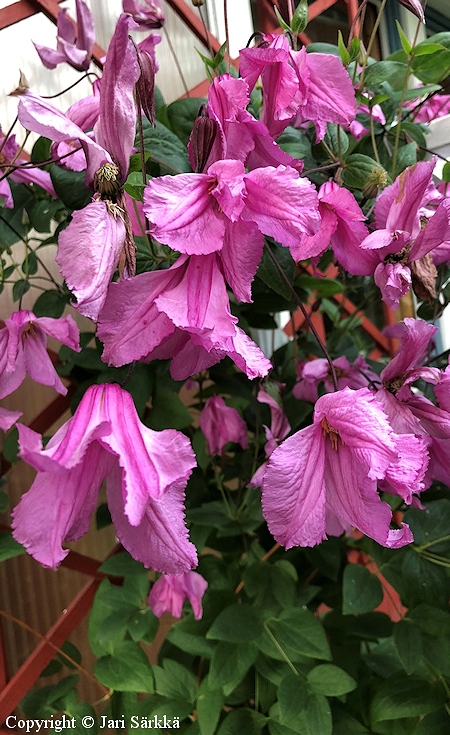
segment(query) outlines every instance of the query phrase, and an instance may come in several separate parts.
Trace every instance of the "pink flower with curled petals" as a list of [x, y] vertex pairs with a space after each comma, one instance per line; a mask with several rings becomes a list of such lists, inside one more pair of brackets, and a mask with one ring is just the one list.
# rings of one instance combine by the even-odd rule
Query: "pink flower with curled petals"
[[10, 318], [5, 321], [5, 327], [0, 330], [0, 399], [16, 390], [28, 374], [36, 382], [53, 387], [58, 393], [65, 395], [68, 391], [59, 378], [47, 352], [47, 334], [73, 350], [79, 351], [79, 329], [70, 315], [57, 319], [42, 317], [38, 318], [30, 311], [22, 310], [12, 314]]
[[159, 0], [130, 0], [123, 0], [122, 5], [124, 13], [130, 14], [138, 25], [138, 30], [145, 31], [152, 29], [162, 28], [165, 22], [165, 16]]
[[66, 62], [75, 69], [79, 71], [87, 71], [90, 65], [93, 46], [95, 41], [95, 32], [93, 15], [83, 0], [75, 0], [76, 6], [77, 30], [77, 37], [75, 33], [75, 28], [71, 20], [67, 16], [67, 10], [63, 9], [59, 11], [57, 22], [57, 49], [53, 50], [38, 44], [33, 43], [44, 66], [49, 69], [55, 69], [58, 64]]
[[37, 184], [53, 197], [57, 198], [49, 173], [40, 169], [31, 167], [27, 165], [29, 162], [17, 155], [19, 148], [14, 135], [10, 135], [6, 140], [0, 125], [0, 179], [8, 170], [8, 164], [14, 161], [14, 166], [24, 166], [21, 168], [16, 168], [11, 170], [8, 174], [7, 178], [3, 178], [0, 182], [0, 196], [3, 200], [5, 208], [14, 208], [14, 203], [9, 183], [8, 178], [17, 183], [32, 184]]
[[104, 344], [103, 360], [117, 367], [136, 360], [171, 359], [171, 375], [177, 380], [183, 380], [200, 371], [209, 368], [227, 355], [251, 378], [266, 376], [272, 365], [249, 337], [236, 325], [237, 319], [231, 315], [224, 277], [224, 268], [217, 254], [206, 256], [181, 256], [169, 269], [144, 273], [118, 283], [110, 284], [106, 301], [99, 318], [97, 335]]
[[378, 263], [374, 271], [374, 279], [381, 291], [383, 299], [392, 310], [398, 308], [400, 297], [408, 292], [414, 276], [414, 263], [432, 257], [428, 254], [450, 239], [450, 200], [443, 199], [431, 217], [423, 217], [423, 207], [430, 201], [430, 189], [435, 162], [434, 158], [429, 161], [423, 161], [407, 168], [399, 175], [392, 185], [388, 186], [378, 197], [374, 208], [376, 229], [361, 242], [360, 249], [366, 253], [370, 251], [378, 257]]
[[226, 444], [229, 442], [239, 443], [243, 450], [247, 448], [248, 440], [246, 423], [235, 409], [226, 405], [224, 399], [220, 396], [216, 395], [209, 398], [201, 412], [199, 421], [200, 427], [206, 439], [210, 455], [222, 455]]
[[156, 617], [160, 617], [165, 613], [170, 612], [174, 618], [181, 618], [184, 601], [188, 599], [192, 607], [195, 619], [200, 620], [203, 614], [202, 603], [202, 598], [206, 591], [208, 584], [206, 580], [197, 572], [190, 571], [179, 575], [167, 575], [163, 574], [152, 586], [148, 600], [149, 606]]
[[170, 574], [185, 573], [197, 565], [196, 549], [188, 540], [188, 532], [184, 522], [184, 488], [196, 462], [189, 440], [176, 430], [152, 431], [139, 421], [131, 395], [115, 383], [89, 386], [71, 419], [61, 427], [43, 450], [40, 435], [25, 426], [19, 425], [20, 457], [39, 472], [33, 484], [13, 511], [13, 536], [38, 561], [47, 567], [56, 568], [69, 551], [62, 548], [61, 543], [78, 539], [87, 532], [102, 482], [106, 479], [108, 505], [118, 538], [131, 555], [146, 566]]
[[[309, 361], [298, 365], [298, 381], [293, 388], [293, 394], [297, 399], [315, 403], [319, 397], [318, 392], [319, 386], [323, 381], [326, 392], [333, 392], [334, 388], [330, 368], [328, 362], [324, 357]], [[371, 369], [361, 355], [352, 364], [343, 356], [333, 360], [339, 390], [348, 387], [354, 390], [364, 387], [368, 387], [371, 383], [380, 383], [379, 377]]]
[[[273, 383], [266, 383], [266, 389], [260, 388], [257, 397], [258, 402], [268, 405], [270, 409], [271, 419], [271, 425], [270, 429], [264, 425], [264, 429], [267, 441], [264, 447], [264, 452], [268, 459], [278, 445], [289, 433], [291, 428], [281, 402], [280, 392], [284, 385]], [[264, 461], [254, 474], [246, 487], [261, 487], [266, 467], [268, 461]]]
[[[263, 512], [271, 532], [278, 543], [288, 548], [295, 546], [313, 546], [326, 539], [328, 533], [336, 533], [337, 528], [355, 527], [384, 546], [395, 549], [413, 541], [408, 525], [404, 525], [399, 529], [390, 529], [392, 514], [390, 506], [380, 500], [377, 490], [377, 482], [388, 479], [392, 486], [404, 489], [406, 484], [412, 492], [418, 492], [423, 488], [424, 464], [424, 450], [421, 442], [414, 436], [398, 436], [392, 429], [384, 412], [372, 393], [366, 387], [355, 391], [345, 388], [340, 391], [322, 396], [316, 403], [313, 424], [285, 440], [271, 455], [264, 477], [262, 500]], [[327, 526], [327, 515], [334, 520], [332, 526]]]

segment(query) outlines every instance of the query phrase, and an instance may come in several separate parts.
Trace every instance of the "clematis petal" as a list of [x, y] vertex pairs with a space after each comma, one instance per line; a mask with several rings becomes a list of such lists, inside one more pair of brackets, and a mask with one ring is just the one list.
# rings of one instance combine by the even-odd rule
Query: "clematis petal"
[[199, 424], [207, 442], [209, 453], [212, 455], [223, 455], [225, 446], [229, 442], [239, 443], [244, 450], [247, 446], [247, 428], [246, 424], [235, 408], [227, 406], [221, 396], [216, 395], [211, 397], [206, 401], [205, 405], [200, 414]]
[[37, 318], [33, 315], [32, 321], [45, 333], [75, 351], [79, 352], [81, 348], [79, 344], [79, 329], [71, 314], [57, 319], [46, 317], [41, 317]]
[[262, 256], [264, 244], [264, 238], [256, 225], [252, 222], [247, 222], [240, 220], [232, 224], [226, 224], [223, 247], [219, 255], [226, 280], [239, 301], [251, 303], [251, 285]]
[[0, 197], [3, 201], [3, 206], [10, 209], [14, 208], [14, 200], [12, 196], [11, 190], [7, 178], [4, 178], [0, 183]]
[[[257, 397], [257, 401], [269, 406], [271, 415], [271, 429], [270, 433], [271, 437], [268, 441], [280, 441], [285, 438], [291, 429], [289, 422], [281, 404], [280, 389], [276, 384], [269, 383], [271, 393], [269, 393], [264, 388], [260, 388]], [[276, 395], [278, 400], [273, 396]]]
[[104, 201], [97, 200], [90, 203], [84, 209], [74, 211], [70, 225], [60, 233], [58, 251], [56, 259], [69, 288], [73, 291], [77, 299], [77, 309], [84, 315], [96, 320], [105, 301], [108, 288], [119, 259], [125, 240], [125, 226], [120, 216], [111, 213]]
[[11, 411], [0, 406], [0, 430], [6, 431], [12, 427], [18, 420], [22, 416], [22, 412], [16, 411]]
[[[422, 161], [405, 169], [397, 178], [393, 184], [385, 189], [380, 197], [383, 208], [388, 201], [390, 205], [385, 228], [392, 230], [404, 230], [410, 233], [414, 237], [418, 235], [420, 230], [419, 210], [429, 186], [437, 158], [433, 157], [430, 161]], [[375, 216], [378, 225], [379, 210], [380, 204], [378, 200], [375, 209]]]
[[32, 379], [39, 383], [53, 387], [56, 391], [62, 395], [66, 395], [67, 389], [62, 382], [53, 365], [47, 351], [47, 340], [42, 330], [32, 328], [32, 331], [23, 334], [22, 338], [25, 369]]
[[38, 475], [29, 491], [23, 496], [20, 502], [13, 511], [13, 520], [12, 525], [14, 538], [23, 545], [34, 558], [45, 566], [55, 569], [68, 553], [61, 545], [64, 541], [74, 540], [87, 532], [91, 517], [96, 507], [99, 487], [104, 478], [109, 474], [114, 459], [98, 445], [94, 443], [87, 450], [82, 461], [69, 472], [56, 475], [50, 472], [44, 472]]
[[420, 232], [412, 246], [409, 255], [408, 262], [422, 258], [428, 253], [450, 239], [450, 201], [447, 199], [440, 203], [434, 214]]
[[299, 173], [290, 167], [282, 166], [275, 168], [269, 166], [261, 169], [255, 169], [244, 176], [246, 188], [246, 204], [242, 217], [247, 220], [254, 221], [265, 235], [269, 235], [282, 244], [288, 247], [295, 247], [305, 235], [312, 236], [318, 230], [320, 223], [317, 194], [313, 185], [306, 178], [300, 178]]
[[144, 192], [144, 211], [150, 222], [150, 233], [159, 241], [180, 252], [192, 255], [206, 255], [222, 248], [225, 228], [224, 218], [220, 214], [216, 203], [210, 192], [215, 183], [214, 178], [205, 174], [183, 174], [176, 176], [166, 176], [150, 181]]
[[47, 69], [52, 70], [56, 68], [60, 63], [64, 63], [67, 59], [65, 53], [59, 50], [55, 50], [45, 46], [32, 42], [37, 52], [42, 63]]
[[426, 351], [432, 337], [438, 332], [438, 328], [420, 319], [406, 317], [403, 321], [404, 328], [400, 337], [401, 341], [401, 347], [397, 354], [383, 370], [380, 375], [380, 379], [385, 383], [401, 376], [406, 377], [406, 374], [421, 361]]
[[399, 299], [409, 291], [411, 283], [411, 272], [408, 266], [398, 263], [386, 263], [388, 264], [380, 263], [377, 267], [374, 274], [374, 279], [376, 284], [381, 290], [383, 301], [393, 310], [397, 309], [399, 305]]
[[107, 494], [108, 504], [118, 538], [130, 554], [147, 567], [169, 574], [181, 574], [197, 566], [197, 555], [195, 547], [188, 539], [188, 532], [184, 522], [184, 482], [172, 485], [159, 500], [149, 500], [143, 517], [139, 526], [132, 526], [124, 512], [124, 500], [122, 492], [121, 471], [117, 466], [109, 476], [107, 482]]
[[99, 144], [110, 153], [115, 163], [119, 166], [121, 183], [125, 183], [129, 165], [129, 160], [134, 144], [136, 121], [136, 110], [134, 96], [134, 87], [140, 76], [140, 70], [137, 60], [135, 48], [129, 36], [129, 31], [136, 27], [135, 23], [130, 16], [122, 14], [118, 19], [115, 30], [108, 49], [105, 69], [101, 80], [100, 93], [100, 106], [99, 119], [94, 128], [95, 136]]
[[83, 0], [75, 0], [77, 21], [77, 35], [76, 46], [86, 52], [87, 66], [84, 68], [88, 69], [89, 67], [92, 50], [95, 40], [95, 32], [94, 19], [92, 13]]
[[325, 524], [324, 442], [321, 436], [320, 426], [312, 425], [298, 432], [284, 441], [272, 454], [268, 462], [262, 485], [262, 509], [270, 531], [276, 540], [287, 549], [296, 546], [313, 546], [326, 539]]

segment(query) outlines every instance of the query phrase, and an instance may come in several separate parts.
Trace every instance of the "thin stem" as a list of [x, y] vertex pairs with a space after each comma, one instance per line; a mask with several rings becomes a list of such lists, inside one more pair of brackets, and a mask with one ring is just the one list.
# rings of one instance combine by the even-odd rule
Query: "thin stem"
[[0, 154], [3, 149], [16, 124], [18, 120], [18, 116], [17, 114], [13, 122], [4, 137], [0, 144]]
[[228, 15], [228, 5], [227, 0], [224, 0], [224, 15], [225, 33], [226, 43], [227, 57], [228, 55], [227, 62], [227, 72], [230, 73], [230, 59], [231, 61], [230, 52], [229, 34]]
[[373, 150], [375, 158], [376, 161], [378, 165], [382, 165], [381, 164], [377, 147], [376, 143], [374, 127], [373, 110], [372, 106], [371, 108], [370, 106], [370, 132]]
[[98, 79], [98, 75], [93, 72], [87, 72], [81, 77], [76, 81], [68, 87], [61, 91], [53, 95], [45, 96], [41, 95], [43, 99], [51, 99], [56, 98], [64, 94], [69, 91], [76, 86], [82, 81], [92, 75]]
[[5, 618], [17, 624], [43, 641], [56, 652], [67, 660], [74, 667], [81, 673], [96, 683], [105, 693], [110, 698], [110, 690], [99, 682], [94, 675], [84, 668], [68, 655], [60, 648], [55, 645], [42, 634], [30, 626], [14, 616], [0, 609], [0, 615]]
[[288, 0], [287, 2], [288, 16], [288, 22], [289, 26], [291, 26], [292, 20], [294, 13], [294, 1], [292, 0]]
[[5, 168], [6, 172], [0, 178], [0, 182], [4, 179], [8, 177], [10, 173], [16, 170], [25, 170], [33, 168], [38, 168], [54, 163], [58, 162], [72, 155], [82, 149], [81, 147], [73, 149], [67, 153], [56, 158], [47, 159], [47, 160], [38, 162], [26, 161], [18, 165], [13, 165], [13, 163], [0, 164], [0, 170]]
[[278, 262], [269, 246], [266, 244], [266, 251], [274, 264], [283, 280], [289, 288], [292, 293], [294, 300], [299, 307], [307, 323], [326, 359], [329, 365], [333, 383], [334, 390], [338, 392], [337, 374], [330, 355], [325, 345], [317, 331], [310, 317], [301, 300]]
[[163, 32], [168, 44], [170, 52], [172, 56], [184, 88], [186, 96], [190, 98], [190, 92], [180, 64], [168, 32], [165, 26], [163, 26]]
[[263, 622], [264, 629], [274, 645], [284, 660], [295, 675], [299, 676], [299, 673], [287, 655], [270, 630], [266, 622]]
[[304, 170], [301, 174], [302, 178], [304, 176], [309, 176], [309, 174], [314, 173], [319, 173], [327, 170], [334, 169], [340, 166], [340, 162], [336, 160], [336, 162], [315, 168]]
[[420, 552], [432, 546], [448, 540], [450, 540], [450, 534], [449, 534], [421, 545], [417, 547], [419, 551]]
[[211, 59], [214, 59], [215, 54], [214, 53], [211, 44], [209, 33], [204, 17], [201, 7], [199, 5], [198, 9], [200, 17], [203, 27], [207, 43], [209, 53], [211, 57]]
[[366, 53], [363, 64], [363, 67], [360, 78], [359, 89], [362, 90], [364, 80], [365, 72], [368, 62], [373, 44], [375, 40], [378, 29], [387, 0], [382, 0], [378, 14], [374, 24], [370, 38], [367, 46]]

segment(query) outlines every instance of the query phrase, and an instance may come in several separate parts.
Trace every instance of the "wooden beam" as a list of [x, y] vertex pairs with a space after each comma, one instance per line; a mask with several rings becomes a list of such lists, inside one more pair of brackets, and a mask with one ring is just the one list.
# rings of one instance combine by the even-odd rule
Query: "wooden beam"
[[[36, 14], [39, 12], [32, 0], [20, 0], [0, 10], [0, 30], [1, 30]], [[62, 3], [62, 0], [58, 1]]]

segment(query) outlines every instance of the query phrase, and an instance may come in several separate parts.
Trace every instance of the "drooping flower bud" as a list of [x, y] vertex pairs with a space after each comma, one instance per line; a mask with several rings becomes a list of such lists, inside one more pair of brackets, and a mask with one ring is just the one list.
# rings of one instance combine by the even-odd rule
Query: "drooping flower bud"
[[166, 19], [159, 0], [143, 0], [140, 2], [137, 0], [123, 0], [122, 4], [124, 13], [131, 15], [133, 19], [139, 26], [138, 30], [145, 31], [149, 29], [154, 29], [161, 28], [164, 24]]
[[204, 0], [191, 0], [193, 6], [196, 7], [202, 7], [204, 4]]
[[207, 163], [210, 154], [219, 129], [217, 121], [206, 116], [201, 115], [195, 119], [188, 146], [189, 159], [194, 172], [199, 173], [203, 172]]
[[137, 59], [141, 73], [135, 88], [136, 90], [137, 103], [142, 109], [146, 117], [153, 127], [155, 124], [155, 99], [154, 95], [155, 83], [155, 65], [152, 56], [136, 47], [137, 53]]
[[425, 22], [424, 10], [419, 0], [398, 0], [401, 5], [402, 5], [415, 15], [421, 22]]

